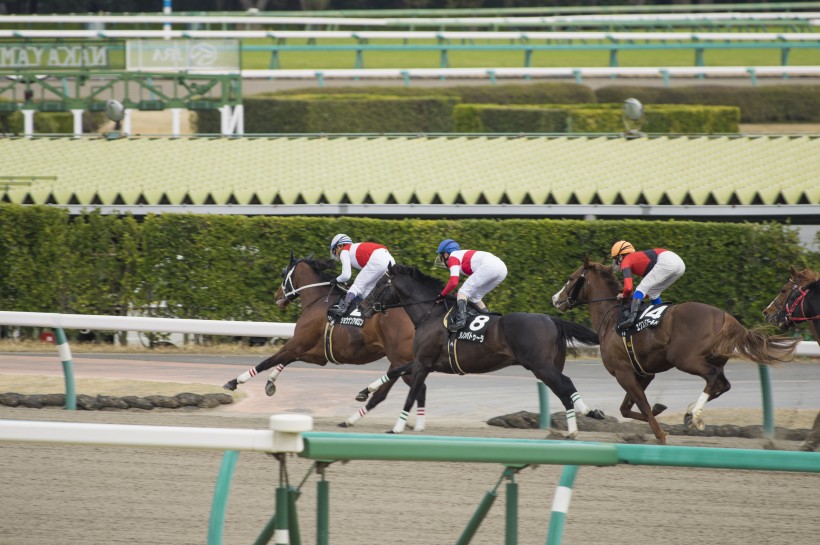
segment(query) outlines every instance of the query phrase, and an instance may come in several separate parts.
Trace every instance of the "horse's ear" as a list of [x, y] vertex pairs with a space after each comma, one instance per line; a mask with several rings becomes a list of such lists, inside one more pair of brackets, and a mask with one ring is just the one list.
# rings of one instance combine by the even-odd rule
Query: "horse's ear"
[[290, 256], [290, 264], [292, 265], [294, 262], [295, 260], [294, 253], [291, 249]]
[[588, 268], [590, 263], [589, 261], [589, 257], [587, 256], [584, 257], [584, 262], [583, 264], [584, 268]]
[[393, 264], [391, 263], [389, 263], [387, 269], [388, 274], [392, 275], [393, 273]]
[[790, 267], [790, 271], [791, 277], [796, 277], [799, 273], [799, 272], [793, 265], [791, 266]]

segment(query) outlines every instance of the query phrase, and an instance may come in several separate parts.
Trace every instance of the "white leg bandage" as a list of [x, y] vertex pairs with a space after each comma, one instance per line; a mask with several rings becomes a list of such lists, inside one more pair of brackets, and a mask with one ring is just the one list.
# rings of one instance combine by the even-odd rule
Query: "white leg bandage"
[[284, 370], [285, 366], [281, 364], [278, 364], [273, 370], [270, 374], [268, 378], [268, 380], [273, 381], [275, 381], [281, 372]]
[[253, 367], [247, 371], [243, 373], [237, 377], [237, 383], [244, 383], [249, 380], [253, 377], [257, 375], [257, 370]]
[[424, 431], [426, 424], [426, 415], [425, 408], [421, 407], [422, 408], [417, 408], [417, 414], [415, 423], [414, 428], [415, 431]]
[[579, 393], [576, 392], [571, 395], [571, 400], [573, 403], [574, 410], [583, 415], [587, 415], [590, 411], [590, 408], [586, 404], [581, 398]]
[[348, 426], [352, 426], [365, 415], [367, 414], [367, 410], [363, 405], [359, 410], [349, 417], [347, 418], [346, 423]]
[[402, 433], [405, 429], [407, 421], [408, 415], [408, 411], [402, 411], [400, 416], [393, 428], [393, 433]]
[[566, 411], [566, 416], [568, 432], [568, 437], [573, 437], [577, 436], [578, 432], [578, 428], [574, 409], [570, 409]]
[[378, 389], [381, 385], [389, 381], [388, 375], [384, 375], [378, 379], [370, 384], [369, 384], [367, 388], [369, 392], [373, 392]]

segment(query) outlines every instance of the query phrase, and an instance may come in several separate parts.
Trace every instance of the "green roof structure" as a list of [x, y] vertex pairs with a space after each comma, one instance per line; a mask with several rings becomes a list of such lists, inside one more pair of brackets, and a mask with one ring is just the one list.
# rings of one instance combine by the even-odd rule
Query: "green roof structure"
[[43, 138], [0, 138], [0, 199], [6, 203], [59, 205], [74, 210], [100, 208], [109, 213], [180, 211], [253, 214], [323, 214], [412, 215], [439, 214], [444, 206], [462, 215], [605, 215], [617, 209], [619, 215], [685, 215], [704, 208], [718, 214], [739, 210], [752, 215], [820, 217], [820, 136], [664, 136], [629, 139], [611, 136], [504, 136], [486, 135], [406, 136], [330, 135], [217, 138]]

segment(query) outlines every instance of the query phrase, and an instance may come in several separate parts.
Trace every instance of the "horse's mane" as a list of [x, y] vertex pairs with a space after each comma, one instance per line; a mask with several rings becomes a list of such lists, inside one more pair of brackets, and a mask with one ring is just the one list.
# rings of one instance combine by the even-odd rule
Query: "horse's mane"
[[421, 272], [418, 267], [398, 264], [394, 264], [391, 269], [394, 274], [408, 276], [422, 284], [423, 286], [433, 290], [441, 291], [444, 287], [444, 283], [438, 279], [427, 275]]
[[590, 267], [597, 272], [606, 283], [610, 290], [616, 292], [620, 291], [620, 283], [616, 278], [612, 267], [601, 264], [603, 263], [590, 262]]
[[319, 260], [308, 257], [300, 259], [318, 273], [322, 281], [330, 280], [336, 277], [336, 275], [332, 275], [324, 271], [335, 268], [335, 263], [331, 260], [327, 259]]

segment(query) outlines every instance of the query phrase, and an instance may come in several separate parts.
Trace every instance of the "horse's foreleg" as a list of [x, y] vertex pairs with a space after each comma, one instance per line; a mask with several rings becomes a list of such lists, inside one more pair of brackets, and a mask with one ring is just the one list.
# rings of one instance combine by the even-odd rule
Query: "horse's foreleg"
[[[616, 373], [615, 377], [618, 382], [626, 392], [625, 397], [620, 409], [622, 416], [642, 421], [648, 422], [659, 444], [666, 444], [666, 434], [654, 416], [666, 408], [662, 406], [656, 406], [653, 410], [650, 406], [644, 391], [654, 377], [638, 377], [630, 370]], [[631, 410], [633, 405], [637, 405], [641, 412], [639, 413]]]
[[[390, 390], [397, 380], [398, 375], [391, 379], [388, 373], [370, 385], [356, 396], [357, 401], [369, 400], [366, 405], [361, 407], [338, 426], [342, 427], [351, 427], [386, 398]], [[371, 391], [375, 391], [373, 397], [367, 400]], [[378, 382], [380, 384], [373, 390], [369, 389]]]
[[424, 431], [426, 424], [426, 383], [421, 385], [416, 400], [417, 410], [415, 423], [413, 427], [414, 431]]
[[283, 349], [255, 366], [250, 368], [235, 378], [227, 382], [223, 387], [228, 390], [236, 390], [237, 386], [246, 382], [258, 374], [274, 367], [266, 383], [265, 390], [267, 395], [271, 396], [275, 394], [276, 389], [274, 381], [286, 366], [296, 359], [290, 357], [290, 352]]

